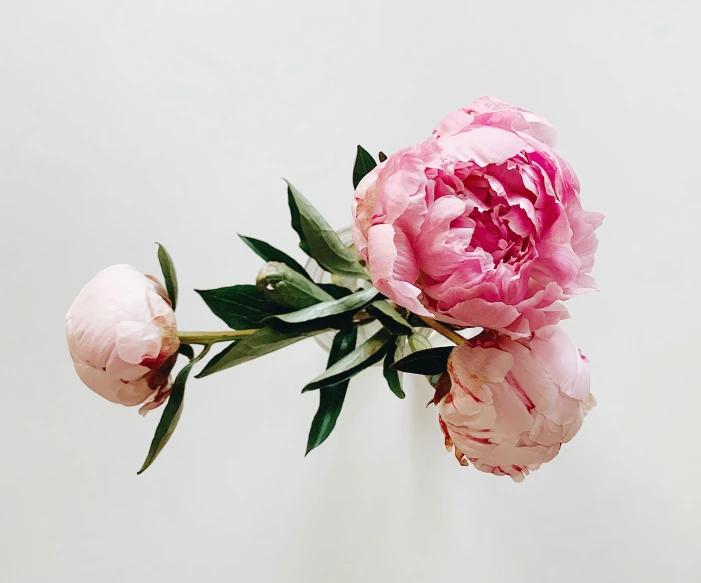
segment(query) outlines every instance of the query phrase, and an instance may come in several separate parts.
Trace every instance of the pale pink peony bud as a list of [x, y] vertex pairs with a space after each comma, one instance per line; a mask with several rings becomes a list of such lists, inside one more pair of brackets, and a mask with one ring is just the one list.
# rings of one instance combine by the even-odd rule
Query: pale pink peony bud
[[580, 429], [584, 415], [595, 403], [590, 391], [589, 375], [585, 359], [559, 326], [542, 327], [529, 339], [515, 340], [493, 332], [481, 335], [454, 349], [448, 359], [448, 371], [452, 385], [449, 393], [439, 402], [439, 421], [445, 435], [447, 447], [455, 446], [455, 455], [464, 466], [469, 459], [477, 469], [497, 475], [509, 475], [514, 481], [521, 482], [528, 473], [557, 456], [562, 443], [568, 442]]
[[129, 406], [137, 405], [149, 399], [149, 404], [143, 408], [148, 410], [162, 403], [170, 389], [169, 373], [175, 361], [179, 344], [175, 316], [165, 289], [154, 277], [145, 275], [128, 265], [114, 265], [98, 273], [81, 291], [66, 315], [66, 338], [76, 371], [83, 382], [94, 391], [110, 401]]

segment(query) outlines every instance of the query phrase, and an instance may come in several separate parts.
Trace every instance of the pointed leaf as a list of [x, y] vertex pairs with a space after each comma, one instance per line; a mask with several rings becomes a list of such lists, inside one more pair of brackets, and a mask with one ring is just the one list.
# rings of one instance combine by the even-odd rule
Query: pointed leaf
[[361, 371], [378, 362], [385, 356], [387, 342], [392, 338], [388, 331], [382, 329], [358, 347], [352, 352], [329, 368], [323, 373], [314, 379], [304, 387], [303, 392], [319, 389], [351, 378]]
[[332, 327], [332, 322], [344, 320], [344, 315], [350, 321], [353, 315], [369, 304], [377, 297], [378, 293], [374, 288], [369, 288], [336, 300], [322, 302], [294, 312], [266, 317], [265, 324], [269, 326], [278, 328], [298, 324], [310, 325], [317, 329]]
[[185, 344], [181, 344], [178, 349], [178, 353], [184, 355], [188, 360], [192, 360], [194, 357], [194, 351], [191, 345]]
[[167, 402], [165, 406], [160, 420], [157, 426], [146, 458], [141, 468], [137, 473], [137, 475], [142, 473], [152, 464], [168, 442], [176, 427], [180, 419], [182, 413], [185, 385], [189, 374], [193, 366], [199, 359], [192, 359], [178, 374], [174, 382]]
[[[299, 246], [308, 256], [312, 256], [311, 249], [302, 223], [302, 219], [297, 200], [298, 197], [294, 196], [293, 192], [301, 196], [301, 194], [287, 181], [288, 189], [288, 202], [291, 218], [291, 225], [298, 235], [300, 240], [299, 242]], [[305, 198], [303, 202], [307, 202]]]
[[284, 312], [287, 308], [268, 299], [263, 291], [252, 285], [239, 285], [207, 290], [195, 290], [202, 298], [213, 313], [233, 329], [244, 329], [258, 327], [263, 320], [273, 314]]
[[288, 333], [268, 328], [264, 328], [241, 340], [234, 342], [209, 361], [197, 378], [201, 378], [251, 360], [285, 347], [304, 339], [320, 333], [325, 330]]
[[385, 299], [374, 303], [366, 308], [367, 313], [374, 317], [386, 328], [395, 335], [410, 335], [413, 331], [411, 326]]
[[294, 186], [288, 182], [288, 200], [292, 217], [292, 225], [300, 237], [300, 247], [318, 262], [321, 267], [330, 272], [342, 276], [369, 279], [368, 272], [359, 265], [357, 256], [342, 241], [321, 215]]
[[173, 261], [170, 255], [165, 248], [158, 242], [158, 259], [163, 275], [167, 293], [171, 303], [172, 309], [175, 310], [176, 308], [178, 297], [178, 287], [177, 276]]
[[397, 371], [390, 367], [394, 363], [397, 346], [395, 340], [394, 342], [389, 343], [383, 365], [383, 375], [391, 391], [400, 399], [404, 399], [406, 395], [402, 388], [401, 380]]
[[[305, 456], [328, 438], [335, 426], [343, 404], [350, 378], [336, 384], [322, 388], [319, 392], [319, 406], [311, 425]], [[357, 328], [351, 328], [350, 330], [340, 331], [336, 334], [330, 351], [327, 368], [331, 366], [350, 353], [355, 349], [357, 334]]]
[[428, 375], [434, 375], [447, 371], [447, 359], [454, 347], [439, 347], [425, 350], [421, 350], [413, 353], [396, 362], [392, 365], [392, 369], [415, 374]]
[[356, 157], [353, 172], [353, 184], [355, 189], [362, 179], [373, 169], [378, 165], [373, 158], [362, 146], [358, 145]]
[[309, 276], [304, 268], [295, 260], [287, 254], [264, 241], [249, 237], [244, 236], [239, 234], [239, 237], [260, 257], [267, 262], [278, 262], [286, 265], [295, 271], [308, 278]]
[[265, 296], [269, 300], [294, 310], [301, 309], [322, 302], [333, 300], [333, 296], [328, 293], [311, 281], [281, 262], [269, 262], [257, 275], [256, 286]]

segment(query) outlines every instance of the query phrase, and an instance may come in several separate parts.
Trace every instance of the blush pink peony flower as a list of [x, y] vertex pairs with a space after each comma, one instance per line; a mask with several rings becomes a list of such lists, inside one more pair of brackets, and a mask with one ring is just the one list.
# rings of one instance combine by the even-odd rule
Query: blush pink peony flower
[[555, 324], [568, 313], [559, 301], [596, 288], [590, 275], [597, 243], [594, 233], [604, 216], [583, 210], [579, 198], [579, 184], [572, 167], [553, 150], [558, 132], [542, 117], [490, 97], [483, 97], [444, 118], [426, 141], [396, 152], [367, 175], [355, 190], [353, 240], [359, 252], [367, 261], [375, 287], [398, 304], [417, 313], [460, 326], [479, 326], [525, 337], [542, 326]]
[[492, 332], [485, 333], [452, 350], [448, 362], [448, 373], [451, 383], [450, 392], [439, 401], [439, 421], [445, 435], [447, 448], [455, 447], [455, 455], [464, 466], [468, 459], [479, 470], [497, 475], [509, 475], [514, 481], [521, 482], [528, 473], [556, 457], [562, 444], [571, 440], [581, 427], [584, 415], [596, 404], [591, 394], [586, 360], [559, 326], [548, 326], [538, 330], [531, 339], [515, 339]]
[[163, 403], [170, 389], [169, 373], [177, 357], [179, 344], [175, 316], [165, 289], [155, 278], [145, 275], [128, 265], [114, 265], [98, 273], [81, 291], [66, 315], [66, 337], [76, 372], [84, 383], [95, 392], [112, 402], [132, 406], [148, 401], [142, 411], [147, 411]]

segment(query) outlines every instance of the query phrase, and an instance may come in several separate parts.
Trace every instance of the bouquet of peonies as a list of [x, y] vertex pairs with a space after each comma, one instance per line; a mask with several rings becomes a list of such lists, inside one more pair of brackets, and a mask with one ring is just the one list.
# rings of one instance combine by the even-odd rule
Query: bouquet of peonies
[[[569, 315], [561, 301], [596, 288], [591, 275], [597, 242], [594, 232], [604, 217], [581, 208], [578, 179], [569, 164], [554, 151], [557, 132], [544, 118], [491, 97], [483, 97], [444, 118], [425, 141], [376, 160], [360, 146], [355, 160], [352, 245], [345, 243], [301, 193], [288, 182], [291, 223], [310, 262], [306, 269], [290, 256], [263, 241], [245, 236], [241, 239], [266, 262], [254, 283], [197, 291], [212, 311], [231, 329], [219, 332], [179, 332], [175, 312], [179, 286], [171, 257], [160, 244], [158, 254], [165, 285], [127, 265], [108, 266], [84, 287], [66, 315], [66, 337], [77, 374], [88, 387], [112, 402], [140, 407], [143, 414], [166, 403], [141, 472], [148, 468], [166, 444], [181, 417], [186, 382], [193, 367], [208, 357], [215, 343], [225, 347], [205, 362], [197, 378], [228, 369], [315, 335], [333, 333], [326, 370], [311, 380], [302, 390], [319, 392], [319, 407], [311, 426], [306, 453], [326, 441], [336, 424], [351, 377], [380, 361], [386, 383], [395, 396], [404, 398], [400, 372], [424, 375], [434, 389], [440, 429], [459, 462], [496, 475], [508, 475], [517, 482], [555, 455], [577, 433], [587, 412], [593, 405], [586, 360], [557, 322]], [[431, 348], [426, 331], [441, 334], [457, 346]], [[174, 378], [170, 376], [180, 354], [189, 361]], [[309, 266], [315, 262], [323, 276], [311, 277]]]

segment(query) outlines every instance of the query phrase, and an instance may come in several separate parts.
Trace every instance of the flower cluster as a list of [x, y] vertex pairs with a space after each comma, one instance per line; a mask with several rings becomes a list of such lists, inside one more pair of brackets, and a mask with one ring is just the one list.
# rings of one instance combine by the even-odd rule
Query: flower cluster
[[[557, 453], [580, 429], [584, 415], [593, 406], [586, 360], [558, 324], [568, 313], [561, 301], [596, 288], [591, 273], [602, 215], [585, 211], [580, 204], [578, 179], [569, 164], [554, 149], [558, 132], [541, 116], [485, 96], [443, 119], [424, 141], [376, 160], [360, 146], [354, 163], [353, 247], [344, 242], [303, 195], [288, 182], [291, 224], [316, 271], [308, 270], [286, 253], [261, 240], [240, 237], [265, 263], [254, 282], [197, 291], [209, 308], [229, 329], [215, 332], [184, 332], [176, 328], [177, 278], [172, 259], [161, 245], [158, 254], [165, 285], [125, 264], [106, 268], [84, 287], [66, 315], [66, 335], [75, 370], [84, 383], [107, 400], [127, 406], [140, 405], [142, 414], [166, 403], [141, 472], [150, 466], [166, 444], [182, 414], [185, 386], [191, 371], [218, 342], [225, 347], [206, 362], [197, 378], [239, 365], [315, 335], [334, 333], [326, 369], [302, 389], [319, 393], [319, 406], [308, 435], [307, 454], [326, 440], [336, 425], [351, 377], [380, 361], [387, 386], [399, 398], [405, 397], [400, 371], [429, 377], [446, 444], [462, 464], [519, 481]], [[426, 338], [432, 328], [458, 346], [432, 348]], [[173, 379], [170, 375], [180, 354], [189, 360]], [[458, 332], [465, 328], [483, 329], [468, 340]], [[374, 334], [365, 333], [367, 324], [374, 324]]]
[[560, 301], [596, 288], [591, 275], [597, 242], [594, 232], [604, 217], [584, 210], [579, 199], [579, 181], [569, 164], [554, 150], [558, 132], [541, 116], [485, 96], [444, 118], [425, 141], [397, 152], [364, 177], [355, 192], [353, 234], [355, 245], [368, 264], [375, 287], [399, 305], [412, 311], [459, 327], [479, 327], [498, 333], [457, 348], [448, 360], [452, 389], [440, 404], [441, 424], [448, 440], [480, 469], [518, 479], [552, 457], [578, 431], [590, 389], [583, 362], [563, 331], [553, 326], [569, 315]]

